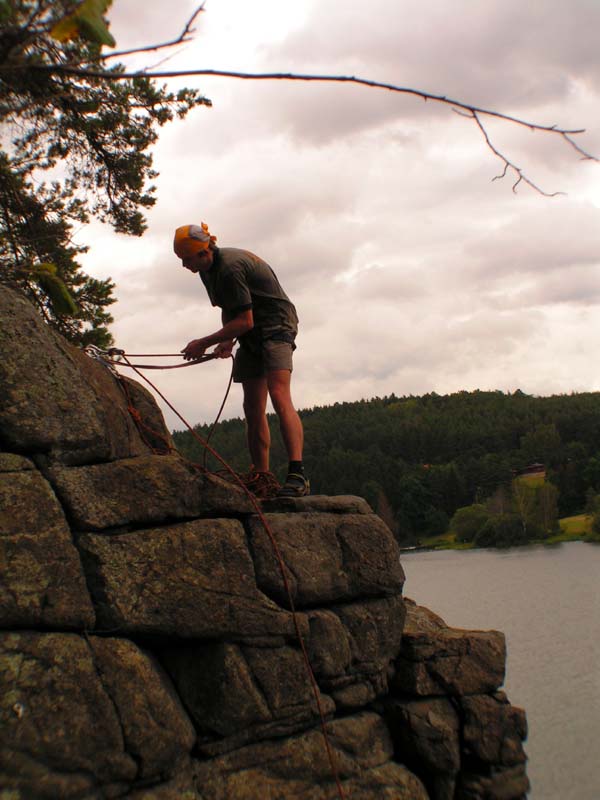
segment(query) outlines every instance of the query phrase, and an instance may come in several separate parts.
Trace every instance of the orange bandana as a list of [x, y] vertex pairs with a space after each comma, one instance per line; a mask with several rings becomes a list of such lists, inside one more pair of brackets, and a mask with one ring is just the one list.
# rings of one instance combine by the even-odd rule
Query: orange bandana
[[216, 237], [211, 235], [206, 224], [201, 222], [201, 226], [194, 224], [185, 225], [177, 228], [175, 232], [173, 247], [174, 251], [180, 259], [192, 257], [202, 250], [208, 249], [210, 244], [216, 242]]

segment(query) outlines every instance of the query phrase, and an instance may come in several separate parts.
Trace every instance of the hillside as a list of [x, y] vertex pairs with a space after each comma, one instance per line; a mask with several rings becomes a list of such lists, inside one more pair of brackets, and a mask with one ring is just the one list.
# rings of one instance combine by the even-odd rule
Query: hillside
[[[556, 486], [559, 516], [581, 514], [586, 504], [586, 495], [600, 491], [600, 392], [536, 397], [518, 391], [514, 393], [467, 391], [448, 395], [429, 394], [418, 397], [386, 397], [301, 410], [306, 439], [305, 462], [314, 493], [335, 494], [356, 494], [366, 497], [403, 540], [443, 533], [456, 509], [488, 499], [502, 486], [509, 486], [515, 474], [534, 461], [545, 465], [547, 482]], [[210, 443], [241, 472], [248, 468], [243, 420], [235, 419], [218, 424]], [[186, 432], [175, 431], [174, 440], [181, 453], [198, 462], [204, 458], [201, 446]], [[273, 434], [272, 467], [280, 475], [285, 471], [285, 456], [273, 414], [268, 418]], [[196, 428], [201, 435], [207, 436], [209, 425]]]

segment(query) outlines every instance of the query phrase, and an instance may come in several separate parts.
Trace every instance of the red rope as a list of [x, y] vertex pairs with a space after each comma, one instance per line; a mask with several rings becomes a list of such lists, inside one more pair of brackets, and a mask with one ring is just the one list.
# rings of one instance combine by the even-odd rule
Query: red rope
[[108, 358], [103, 359], [112, 366], [124, 366], [136, 368], [162, 370], [182, 368], [196, 365], [217, 358], [215, 354], [211, 353], [189, 361], [172, 365], [164, 365], [132, 364], [128, 360], [129, 357], [141, 357], [145, 358], [160, 357], [182, 357], [182, 353], [176, 354], [126, 354], [124, 351], [118, 350], [114, 349], [108, 351]]
[[340, 800], [346, 800], [343, 788], [341, 784], [332, 748], [327, 734], [325, 717], [320, 698], [320, 692], [308, 655], [305, 643], [301, 633], [296, 610], [286, 573], [284, 561], [273, 533], [264, 514], [255, 497], [247, 488], [233, 469], [191, 426], [187, 421], [167, 399], [161, 391], [144, 375], [140, 372], [137, 366], [129, 362], [126, 355], [122, 353], [124, 360], [122, 364], [129, 367], [152, 388], [169, 408], [183, 423], [197, 441], [226, 469], [248, 497], [268, 536], [277, 559], [285, 590], [289, 603], [295, 631], [303, 656], [306, 670], [311, 686], [320, 718], [322, 732], [328, 757]]

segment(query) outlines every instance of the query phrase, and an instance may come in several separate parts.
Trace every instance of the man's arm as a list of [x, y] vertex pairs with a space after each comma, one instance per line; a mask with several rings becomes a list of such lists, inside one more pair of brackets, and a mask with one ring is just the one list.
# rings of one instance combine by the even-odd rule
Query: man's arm
[[[221, 329], [209, 335], [189, 342], [183, 350], [181, 351], [185, 360], [193, 360], [201, 357], [205, 352], [207, 348], [213, 345], [223, 343], [229, 343], [250, 330], [254, 327], [253, 313], [251, 308], [240, 313], [230, 320], [224, 323]], [[224, 352], [225, 348], [222, 348], [220, 353]]]

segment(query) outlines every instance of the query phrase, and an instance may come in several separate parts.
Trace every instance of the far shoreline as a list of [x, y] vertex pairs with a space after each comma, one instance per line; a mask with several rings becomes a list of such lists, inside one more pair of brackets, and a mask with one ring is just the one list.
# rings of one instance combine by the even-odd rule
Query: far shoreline
[[507, 547], [480, 547], [472, 542], [460, 542], [456, 540], [455, 535], [450, 532], [426, 539], [414, 545], [400, 546], [400, 551], [404, 553], [446, 550], [483, 550], [487, 549], [498, 550], [513, 549], [535, 545], [542, 545], [548, 547], [554, 546], [569, 542], [580, 541], [592, 544], [600, 544], [600, 536], [592, 532], [592, 515], [583, 514], [570, 517], [559, 520], [560, 532], [543, 539], [536, 539], [518, 544], [512, 544]]

